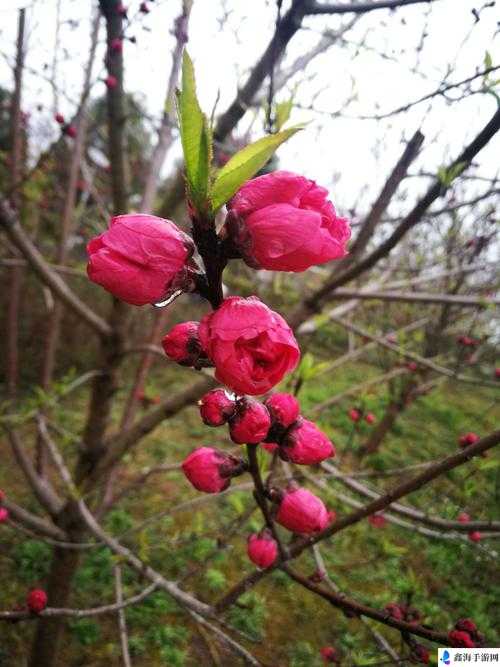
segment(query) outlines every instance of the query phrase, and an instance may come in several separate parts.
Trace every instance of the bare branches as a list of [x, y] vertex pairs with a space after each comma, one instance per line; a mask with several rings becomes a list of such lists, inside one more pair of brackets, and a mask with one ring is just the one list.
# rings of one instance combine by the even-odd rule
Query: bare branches
[[[307, 317], [308, 313], [317, 311], [323, 299], [338, 288], [362, 274], [372, 267], [389, 254], [410, 230], [419, 224], [433, 202], [445, 193], [446, 188], [440, 180], [436, 179], [425, 195], [418, 202], [412, 210], [388, 238], [366, 257], [330, 280], [321, 288], [306, 300], [304, 308], [296, 312], [290, 319], [295, 328]], [[500, 109], [497, 109], [491, 119], [476, 137], [449, 166], [448, 171], [458, 168], [462, 171], [468, 167], [473, 159], [488, 143], [500, 128]]]
[[341, 288], [334, 291], [335, 298], [344, 299], [371, 299], [384, 301], [403, 302], [413, 302], [435, 304], [445, 304], [470, 307], [483, 307], [496, 306], [500, 305], [500, 299], [448, 294], [438, 294], [418, 292], [406, 293], [390, 291], [381, 291], [353, 290]]
[[322, 4], [315, 0], [313, 0], [307, 4], [306, 13], [310, 15], [335, 14], [353, 13], [358, 14], [363, 14], [374, 10], [383, 9], [396, 9], [416, 4], [420, 4], [424, 3], [429, 4], [435, 0], [373, 0], [373, 2], [345, 3], [338, 3]]
[[448, 636], [446, 632], [439, 632], [415, 623], [403, 621], [399, 621], [390, 616], [385, 612], [374, 609], [366, 605], [361, 604], [341, 593], [336, 593], [314, 583], [309, 579], [301, 575], [286, 564], [282, 566], [289, 576], [304, 587], [326, 600], [336, 607], [343, 610], [351, 615], [368, 617], [401, 631], [419, 636], [439, 644], [446, 644], [448, 641]]
[[27, 261], [33, 271], [37, 274], [41, 281], [49, 287], [57, 298], [61, 300], [85, 323], [89, 326], [100, 336], [106, 338], [112, 336], [112, 330], [108, 323], [99, 316], [78, 297], [61, 277], [49, 266], [20, 225], [16, 216], [5, 200], [0, 199], [0, 226], [12, 242], [20, 251]]
[[300, 28], [305, 12], [304, 0], [293, 0], [291, 8], [283, 17], [266, 49], [252, 70], [246, 82], [239, 91], [237, 97], [223, 114], [219, 118], [214, 131], [214, 137], [221, 142], [237, 124], [251, 105], [263, 82], [270, 71], [272, 63], [280, 59], [292, 38]]
[[172, 133], [173, 121], [172, 114], [174, 106], [173, 98], [179, 75], [183, 47], [186, 43], [188, 38], [188, 27], [190, 14], [192, 6], [192, 0], [183, 0], [182, 11], [175, 21], [174, 33], [176, 38], [176, 42], [172, 54], [172, 63], [165, 98], [163, 118], [158, 133], [158, 139], [149, 166], [149, 170], [146, 177], [140, 210], [146, 213], [150, 213], [152, 208], [158, 185], [161, 169], [172, 141]]
[[218, 384], [211, 378], [205, 377], [183, 390], [165, 400], [163, 404], [152, 410], [127, 430], [109, 438], [106, 443], [107, 454], [99, 464], [98, 475], [111, 468], [120, 461], [124, 454], [165, 419], [175, 414], [184, 407], [191, 404], [200, 398], [205, 393]]
[[429, 359], [408, 350], [404, 349], [389, 341], [385, 338], [374, 336], [368, 331], [352, 323], [330, 314], [330, 319], [338, 323], [346, 329], [375, 342], [379, 345], [404, 357], [415, 361], [420, 365], [448, 377], [464, 382], [474, 384], [480, 384], [486, 386], [497, 386], [497, 383], [490, 382], [486, 380], [479, 379], [458, 373], [442, 366]]
[[[49, 607], [40, 612], [39, 616], [43, 618], [52, 617], [84, 618], [117, 613], [129, 606], [137, 604], [141, 602], [154, 592], [157, 588], [156, 584], [151, 584], [141, 592], [135, 595], [112, 604], [86, 609], [57, 608]], [[27, 610], [25, 611], [9, 611], [11, 612], [0, 611], [0, 620], [36, 620], [38, 616], [34, 616]]]
[[[315, 536], [298, 541], [290, 547], [287, 561], [298, 556], [309, 547], [329, 537], [373, 514], [387, 508], [395, 501], [421, 488], [441, 475], [465, 463], [500, 443], [500, 430], [495, 432], [462, 450], [451, 455], [442, 460], [431, 465], [418, 475], [393, 488], [375, 500], [343, 518], [339, 519], [326, 529]], [[269, 568], [264, 571], [255, 571], [235, 585], [215, 606], [216, 611], [222, 611], [233, 604], [245, 591], [256, 584], [265, 576], [278, 567], [282, 566], [285, 561], [280, 558]]]
[[405, 177], [409, 167], [417, 156], [424, 141], [424, 136], [418, 129], [410, 140], [406, 145], [404, 151], [386, 182], [379, 196], [373, 205], [369, 213], [364, 220], [356, 238], [350, 249], [349, 256], [341, 263], [344, 267], [349, 264], [351, 264], [356, 257], [363, 253], [374, 233], [376, 228], [400, 184]]
[[[456, 521], [447, 520], [437, 517], [430, 516], [417, 509], [396, 503], [392, 503], [390, 507], [391, 511], [411, 519], [426, 526], [443, 530], [450, 530], [467, 533], [475, 530], [482, 531], [500, 531], [500, 521], [472, 521], [467, 523], [463, 523]], [[383, 494], [373, 490], [348, 475], [341, 474], [334, 465], [327, 463], [322, 463], [321, 466], [326, 472], [333, 475], [333, 479], [338, 479], [343, 485], [366, 497], [374, 499], [380, 498]]]
[[[121, 570], [120, 565], [115, 565], [113, 569], [114, 571], [116, 595], [116, 603], [118, 607], [117, 612], [119, 629], [119, 633], [122, 653], [122, 658], [124, 667], [130, 667], [132, 666], [129, 649], [127, 627], [125, 616], [123, 609], [123, 592]], [[148, 589], [154, 589], [156, 585], [152, 584]]]

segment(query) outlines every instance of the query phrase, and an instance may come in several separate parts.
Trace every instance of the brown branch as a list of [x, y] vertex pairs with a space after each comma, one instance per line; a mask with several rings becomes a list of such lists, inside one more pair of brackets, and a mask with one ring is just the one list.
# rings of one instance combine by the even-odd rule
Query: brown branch
[[303, 0], [293, 0], [291, 7], [281, 20], [273, 36], [261, 57], [253, 68], [246, 82], [238, 92], [237, 97], [223, 114], [218, 119], [214, 132], [214, 136], [217, 141], [223, 141], [228, 134], [234, 129], [252, 103], [256, 95], [270, 71], [273, 62], [280, 60], [292, 38], [300, 28], [305, 14], [305, 4]]
[[348, 597], [341, 593], [336, 593], [332, 590], [329, 590], [314, 583], [293, 570], [286, 564], [281, 567], [291, 578], [304, 587], [327, 601], [334, 606], [346, 612], [351, 615], [368, 617], [394, 628], [401, 632], [413, 634], [424, 638], [439, 644], [445, 645], [449, 642], [447, 632], [439, 632], [411, 622], [399, 621], [390, 616], [384, 611], [380, 611], [362, 604]]
[[340, 288], [334, 291], [334, 299], [350, 299], [375, 300], [401, 302], [411, 302], [437, 304], [447, 304], [461, 306], [484, 307], [500, 305], [500, 299], [448, 294], [438, 294], [418, 292], [407, 293], [390, 291], [373, 291], [355, 290]]
[[[295, 328], [312, 313], [320, 308], [322, 300], [337, 289], [370, 269], [389, 254], [411, 229], [420, 223], [432, 203], [445, 193], [447, 189], [440, 180], [436, 178], [433, 184], [391, 235], [366, 257], [330, 280], [306, 300], [304, 304], [289, 319], [290, 324]], [[468, 167], [473, 159], [489, 142], [498, 131], [500, 127], [500, 109], [497, 109], [490, 120], [475, 138], [448, 167], [448, 172], [459, 167], [462, 171]]]
[[[6, 373], [7, 395], [11, 398], [16, 397], [19, 371], [19, 314], [21, 303], [21, 293], [23, 277], [23, 273], [20, 267], [13, 267], [10, 272], [10, 279], [6, 328]], [[25, 33], [25, 8], [19, 10], [16, 55], [16, 62], [14, 70], [14, 89], [11, 108], [11, 181], [14, 185], [19, 179], [22, 169], [23, 137], [22, 133], [21, 108], [22, 83], [25, 53], [24, 37]], [[13, 201], [19, 210], [21, 199], [18, 192], [14, 192], [12, 196]]]
[[330, 315], [330, 319], [336, 322], [348, 330], [353, 332], [362, 337], [373, 341], [382, 347], [392, 351], [403, 357], [415, 361], [420, 365], [443, 375], [465, 383], [476, 384], [486, 386], [498, 387], [498, 383], [492, 382], [486, 380], [478, 379], [457, 373], [434, 362], [429, 359], [391, 343], [384, 338], [375, 336], [368, 331], [352, 323], [340, 318]]
[[53, 524], [49, 523], [18, 505], [8, 498], [5, 498], [2, 502], [9, 512], [10, 517], [18, 521], [21, 526], [40, 535], [56, 540], [64, 540], [68, 537], [63, 531]]
[[380, 9], [395, 9], [417, 4], [430, 3], [435, 0], [374, 0], [373, 2], [347, 3], [343, 4], [339, 3], [321, 4], [314, 0], [306, 4], [306, 14], [314, 15], [331, 14], [339, 14], [350, 13], [361, 14]]
[[98, 469], [93, 477], [98, 477], [110, 469], [121, 460], [125, 453], [138, 443], [142, 438], [156, 428], [161, 422], [177, 413], [183, 408], [195, 402], [218, 383], [210, 377], [205, 377], [190, 386], [165, 400], [162, 405], [150, 411], [128, 430], [111, 436], [105, 441], [104, 446], [106, 453], [99, 463]]
[[54, 295], [58, 298], [84, 322], [102, 337], [106, 338], [112, 336], [112, 330], [109, 324], [99, 316], [78, 297], [65, 282], [47, 263], [41, 254], [31, 241], [19, 223], [15, 214], [5, 200], [0, 199], [0, 226], [12, 242], [20, 251], [27, 261], [31, 268], [38, 276], [42, 282], [50, 288]]
[[[401, 515], [427, 526], [444, 530], [450, 530], [467, 533], [473, 531], [500, 531], [500, 521], [471, 521], [467, 523], [462, 523], [457, 521], [447, 520], [437, 517], [430, 516], [415, 508], [406, 506], [399, 503], [392, 503], [390, 507], [391, 512]], [[327, 463], [322, 463], [321, 468], [337, 479], [346, 487], [364, 496], [373, 499], [379, 499], [383, 494], [377, 491], [371, 489], [348, 475], [339, 473], [334, 465]]]
[[373, 205], [369, 213], [364, 220], [354, 242], [349, 249], [349, 254], [342, 262], [340, 268], [336, 267], [337, 271], [343, 269], [354, 261], [359, 255], [363, 253], [374, 233], [378, 224], [389, 205], [400, 184], [406, 176], [408, 169], [417, 156], [424, 141], [424, 136], [418, 129], [411, 139], [406, 145], [404, 151], [383, 187], [379, 196]]
[[[315, 536], [298, 541], [290, 547], [288, 560], [296, 558], [305, 550], [315, 544], [331, 536], [371, 515], [388, 507], [395, 501], [419, 489], [443, 474], [465, 463], [500, 443], [500, 429], [483, 438], [473, 445], [451, 455], [427, 468], [423, 472], [407, 481], [391, 489], [382, 496], [343, 518], [339, 519], [326, 529]], [[269, 568], [263, 571], [254, 571], [233, 587], [215, 606], [216, 612], [221, 612], [231, 605], [247, 590], [255, 585], [268, 574], [278, 567], [282, 566], [285, 561], [280, 558]]]
[[[58, 608], [48, 607], [41, 612], [38, 616], [43, 617], [58, 617], [81, 618], [92, 617], [107, 614], [114, 614], [132, 605], [137, 604], [146, 598], [157, 589], [156, 584], [151, 584], [140, 593], [115, 603], [98, 607], [86, 609]], [[35, 616], [28, 611], [16, 611], [0, 612], [0, 620], [36, 620], [37, 616]]]
[[24, 475], [27, 482], [30, 488], [40, 504], [52, 517], [57, 517], [63, 505], [63, 503], [54, 490], [52, 486], [46, 479], [39, 477], [32, 463], [30, 458], [24, 449], [16, 432], [6, 427], [7, 437], [11, 446], [12, 452], [15, 459]]
[[[120, 565], [116, 564], [113, 566], [115, 581], [116, 598], [119, 632], [122, 655], [123, 665], [125, 667], [132, 667], [129, 649], [127, 627], [124, 611], [122, 578]], [[156, 584], [152, 584], [149, 588], [154, 590]]]
[[158, 187], [158, 179], [167, 154], [172, 142], [172, 131], [174, 123], [174, 96], [180, 69], [183, 49], [188, 39], [188, 26], [193, 0], [183, 0], [181, 13], [175, 20], [175, 26], [174, 33], [176, 40], [172, 55], [172, 61], [165, 99], [163, 116], [158, 133], [158, 139], [149, 164], [149, 169], [146, 176], [142, 199], [139, 211], [150, 214], [151, 212]]

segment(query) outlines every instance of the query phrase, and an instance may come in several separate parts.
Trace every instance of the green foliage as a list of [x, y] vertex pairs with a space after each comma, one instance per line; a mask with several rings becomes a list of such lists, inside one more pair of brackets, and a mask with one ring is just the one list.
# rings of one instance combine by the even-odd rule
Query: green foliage
[[201, 211], [205, 211], [209, 190], [209, 185], [211, 154], [211, 138], [206, 117], [202, 112], [197, 96], [193, 64], [187, 52], [184, 51], [182, 67], [182, 89], [177, 94], [177, 104], [180, 130], [186, 169], [186, 174], [190, 198], [195, 206]]
[[225, 574], [221, 571], [217, 569], [213, 568], [209, 568], [205, 574], [205, 579], [209, 588], [213, 591], [217, 592], [223, 590], [226, 585], [226, 578]]
[[69, 627], [72, 634], [81, 646], [90, 646], [99, 641], [101, 635], [100, 626], [96, 621], [84, 618], [69, 623]]
[[212, 187], [211, 196], [213, 213], [217, 212], [224, 203], [228, 201], [245, 182], [250, 179], [262, 168], [275, 152], [279, 146], [304, 127], [296, 126], [272, 135], [266, 136], [247, 146], [235, 154], [218, 173]]
[[176, 645], [186, 641], [188, 636], [187, 630], [179, 626], [167, 625], [158, 625], [152, 628], [146, 634], [146, 641], [159, 649], [160, 656], [164, 664], [170, 667], [181, 667], [185, 664], [186, 652]]
[[152, 594], [139, 604], [128, 607], [125, 610], [126, 617], [132, 626], [137, 626], [145, 628], [155, 624], [161, 616], [178, 612], [178, 607], [176, 602], [162, 592], [157, 592]]
[[97, 591], [101, 596], [103, 589], [111, 585], [113, 578], [112, 568], [113, 564], [113, 556], [111, 551], [107, 548], [101, 548], [90, 552], [90, 554], [86, 556], [82, 565], [77, 572], [75, 582], [77, 588], [83, 591]]
[[306, 641], [299, 641], [290, 648], [288, 652], [290, 667], [321, 667], [322, 662], [319, 656], [319, 650]]
[[464, 170], [467, 166], [467, 162], [459, 162], [450, 166], [449, 168], [445, 167], [439, 167], [437, 174], [438, 178], [444, 187], [449, 187], [453, 182]]
[[48, 574], [50, 563], [50, 547], [45, 543], [34, 540], [27, 540], [20, 543], [15, 546], [12, 553], [16, 567], [16, 576], [23, 582], [30, 584], [43, 580]]
[[291, 112], [293, 108], [293, 96], [291, 98], [285, 101], [276, 104], [274, 117], [276, 130], [280, 131], [288, 121], [290, 117]]
[[265, 602], [261, 596], [253, 591], [251, 591], [241, 596], [239, 601], [240, 605], [232, 607], [228, 615], [230, 624], [239, 630], [245, 633], [258, 642], [263, 638], [264, 624], [268, 613]]

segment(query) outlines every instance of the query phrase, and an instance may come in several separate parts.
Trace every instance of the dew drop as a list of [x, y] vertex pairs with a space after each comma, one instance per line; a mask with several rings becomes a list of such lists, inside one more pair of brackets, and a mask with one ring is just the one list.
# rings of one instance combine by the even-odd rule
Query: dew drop
[[180, 289], [175, 291], [169, 296], [165, 299], [165, 300], [154, 303], [153, 302], [153, 306], [157, 308], [161, 308], [165, 307], [169, 305], [184, 292]]

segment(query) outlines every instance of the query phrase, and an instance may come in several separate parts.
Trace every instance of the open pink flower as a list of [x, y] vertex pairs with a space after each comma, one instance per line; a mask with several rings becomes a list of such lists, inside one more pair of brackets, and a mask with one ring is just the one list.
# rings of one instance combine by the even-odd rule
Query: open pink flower
[[199, 335], [203, 347], [216, 369], [215, 375], [218, 380], [239, 394], [261, 395], [267, 392], [279, 382], [285, 375], [296, 367], [300, 357], [299, 347], [289, 326], [281, 316], [270, 309], [256, 297], [243, 298], [239, 297], [228, 297], [217, 310], [205, 316], [200, 323]]
[[89, 278], [123, 301], [138, 306], [160, 301], [166, 297], [170, 289], [181, 288], [186, 279], [186, 264], [193, 251], [193, 242], [170, 221], [154, 216], [139, 214], [117, 216], [112, 218], [108, 230], [90, 241], [87, 246], [89, 260], [87, 270]]
[[335, 456], [335, 450], [333, 444], [325, 434], [312, 422], [303, 418], [299, 418], [296, 422], [289, 430], [281, 443], [280, 454], [282, 458], [297, 464], [308, 465], [312, 465], [317, 464], [328, 458]]
[[285, 493], [280, 503], [279, 509], [276, 518], [277, 522], [289, 530], [296, 533], [303, 534], [308, 534], [318, 532], [323, 530], [335, 519], [335, 513], [328, 511], [322, 501], [308, 490], [303, 488], [289, 488]]
[[216, 449], [208, 447], [201, 447], [196, 449], [186, 458], [182, 464], [182, 469], [186, 477], [197, 490], [207, 493], [218, 493], [229, 487], [232, 477], [237, 475], [244, 471], [245, 467], [244, 462], [236, 457]]
[[305, 177], [286, 171], [276, 171], [248, 181], [227, 204], [228, 212], [227, 227], [229, 235], [246, 262], [251, 266], [271, 270], [301, 272], [312, 266], [343, 257], [346, 253], [346, 244], [350, 237], [349, 221], [338, 216], [332, 203], [327, 199], [328, 191]]
[[247, 552], [250, 559], [258, 568], [265, 569], [272, 565], [275, 561], [278, 555], [278, 547], [276, 542], [268, 530], [266, 529], [259, 534], [253, 534], [249, 536], [247, 544]]

